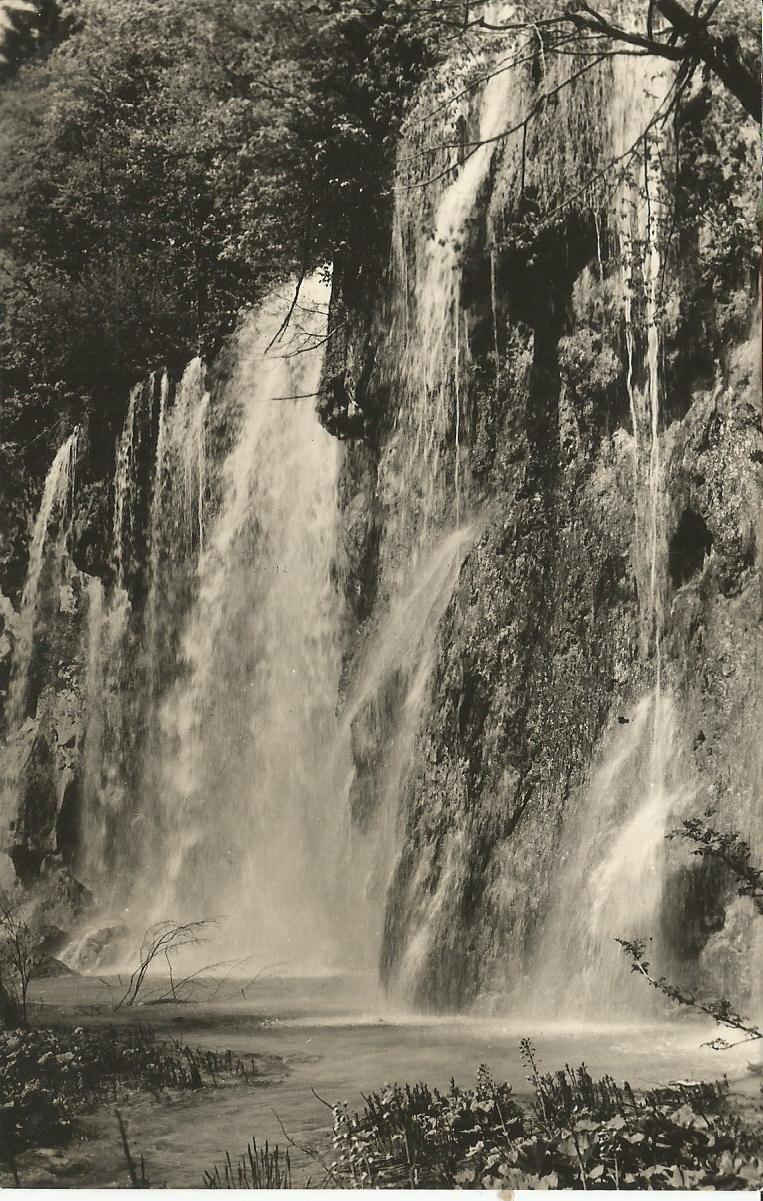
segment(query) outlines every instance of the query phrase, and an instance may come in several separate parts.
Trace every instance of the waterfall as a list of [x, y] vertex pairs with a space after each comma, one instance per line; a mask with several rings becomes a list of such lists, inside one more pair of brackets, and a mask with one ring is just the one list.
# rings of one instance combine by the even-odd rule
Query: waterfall
[[[669, 220], [661, 165], [665, 133], [654, 120], [670, 90], [671, 76], [664, 63], [655, 63], [648, 82], [625, 60], [614, 59], [614, 101], [611, 112], [613, 154], [621, 158], [641, 142], [641, 154], [621, 182], [615, 210], [620, 257], [621, 296], [627, 352], [627, 384], [633, 432], [635, 536], [634, 551], [641, 615], [641, 654], [655, 653], [657, 696], [661, 686], [661, 655], [666, 559], [660, 438], [660, 294], [662, 279], [661, 241]], [[636, 381], [637, 340], [641, 345], [640, 381]]]
[[[641, 154], [622, 180], [616, 208], [622, 297], [627, 353], [627, 384], [632, 424], [634, 475], [634, 534], [633, 553], [641, 616], [641, 656], [653, 660], [653, 686], [636, 708], [625, 741], [631, 756], [642, 759], [626, 768], [630, 778], [623, 782], [615, 771], [607, 783], [615, 801], [624, 782], [631, 801], [621, 818], [614, 841], [607, 843], [609, 806], [599, 806], [601, 780], [593, 782], [591, 802], [606, 851], [590, 877], [593, 900], [589, 959], [595, 966], [613, 957], [611, 948], [603, 949], [607, 938], [643, 935], [658, 928], [664, 873], [665, 837], [669, 815], [674, 814], [686, 789], [675, 780], [670, 784], [669, 769], [680, 753], [673, 700], [663, 692], [662, 659], [667, 553], [660, 437], [660, 330], [661, 244], [669, 219], [661, 167], [666, 137], [656, 118], [670, 90], [673, 75], [663, 62], [654, 62], [648, 81], [626, 59], [614, 59], [614, 103], [611, 111], [613, 152], [622, 157], [641, 142]], [[642, 345], [639, 378], [634, 375], [637, 340]], [[605, 763], [605, 775], [613, 765]]]
[[[336, 742], [342, 608], [334, 577], [339, 446], [319, 425], [315, 411], [328, 309], [327, 285], [305, 282], [288, 332], [280, 331], [291, 299], [276, 293], [244, 325], [232, 350], [233, 375], [211, 402], [203, 361], [192, 359], [175, 387], [167, 373], [131, 390], [114, 473], [112, 579], [105, 587], [96, 579], [89, 584], [85, 649], [88, 722], [84, 747], [83, 846], [77, 871], [98, 894], [102, 919], [119, 912], [137, 935], [154, 920], [200, 914], [221, 919], [219, 947], [299, 964], [331, 962], [339, 942], [338, 903], [348, 892], [334, 872], [344, 835]], [[210, 438], [228, 455], [208, 463]]]
[[668, 814], [689, 805], [693, 795], [692, 784], [685, 770], [676, 711], [672, 699], [653, 690], [644, 695], [607, 737], [584, 790], [580, 810], [570, 814], [557, 867], [556, 904], [547, 917], [533, 974], [533, 1003], [536, 1009], [594, 1018], [631, 1018], [634, 1014], [651, 1015], [656, 1002], [649, 990], [634, 989], [628, 961], [613, 941], [617, 938], [658, 938], [665, 865], [665, 838]]
[[454, 472], [452, 489], [457, 521], [460, 507], [460, 429], [463, 398], [460, 394], [461, 356], [461, 265], [466, 223], [473, 213], [477, 197], [486, 178], [495, 150], [494, 136], [505, 126], [511, 86], [511, 74], [505, 71], [490, 77], [481, 94], [476, 140], [482, 142], [466, 160], [453, 182], [445, 189], [436, 208], [433, 233], [416, 256], [417, 275], [414, 282], [415, 316], [413, 327], [407, 331], [403, 372], [403, 388], [411, 403], [410, 422], [414, 427], [405, 434], [410, 443], [403, 486], [408, 487], [415, 476], [424, 479], [426, 488], [422, 501], [422, 538], [426, 538], [438, 506], [439, 467], [444, 441], [452, 431], [454, 442]]
[[[148, 380], [131, 388], [123, 429], [117, 442], [113, 486], [112, 580], [106, 596], [92, 594], [88, 620], [88, 703], [89, 725], [86, 737], [86, 825], [92, 836], [85, 840], [82, 870], [87, 882], [110, 897], [119, 895], [120, 883], [114, 869], [122, 853], [119, 847], [134, 799], [134, 753], [140, 733], [142, 701], [135, 644], [132, 637], [133, 599], [131, 594], [139, 569], [144, 540], [140, 501], [144, 490], [145, 447], [152, 437], [155, 376], [152, 372]], [[161, 383], [161, 401], [165, 400], [165, 381]]]
[[103, 584], [99, 578], [93, 577], [88, 584], [87, 596], [86, 653], [85, 693], [87, 700], [86, 727], [83, 752], [83, 792], [85, 800], [82, 818], [81, 841], [82, 845], [80, 870], [91, 880], [97, 880], [101, 874], [100, 865], [105, 862], [107, 835], [105, 817], [99, 802], [103, 794], [102, 774], [107, 707], [110, 696], [106, 678], [109, 640], [105, 635], [105, 601]]
[[128, 682], [132, 659], [129, 635], [131, 607], [127, 592], [119, 586], [107, 591], [99, 579], [95, 578], [88, 583], [85, 638], [86, 644], [86, 721], [83, 758], [83, 811], [78, 871], [85, 883], [94, 890], [101, 904], [107, 907], [121, 894], [121, 882], [115, 870], [121, 855], [120, 842], [128, 829], [132, 782], [134, 775], [131, 755], [140, 700]]
[[72, 513], [79, 434], [78, 426], [67, 438], [57, 451], [46, 478], [31, 540], [26, 578], [22, 595], [9, 700], [9, 728], [14, 729], [22, 723], [26, 715], [28, 684], [40, 598], [41, 579], [52, 534], [57, 534], [59, 539], [59, 553], [64, 554], [63, 538], [66, 532], [61, 522]]
[[157, 655], [141, 636], [142, 621], [151, 622], [151, 598], [145, 599], [144, 580], [152, 573], [154, 549], [152, 535], [159, 518], [153, 486], [153, 458], [161, 459], [170, 386], [168, 376], [153, 374], [130, 389], [124, 423], [116, 444], [112, 493], [110, 577], [105, 584], [96, 578], [88, 584], [84, 640], [87, 669], [85, 681], [86, 719], [83, 759], [83, 804], [78, 872], [105, 909], [121, 905], [134, 836], [132, 824], [138, 799], [140, 773], [138, 764], [151, 704], [150, 678]]
[[[393, 313], [390, 348], [399, 403], [395, 420], [395, 435], [386, 449], [379, 471], [379, 492], [389, 514], [386, 523], [390, 554], [403, 550], [404, 561], [398, 565], [397, 586], [406, 587], [406, 576], [442, 533], [470, 519], [463, 499], [468, 486], [468, 457], [462, 449], [469, 404], [467, 369], [470, 358], [468, 326], [461, 299], [464, 252], [478, 199], [489, 175], [498, 144], [497, 136], [510, 122], [514, 106], [512, 73], [505, 68], [506, 40], [495, 36], [481, 52], [483, 85], [457, 101], [461, 122], [473, 130], [455, 168], [452, 148], [445, 151], [452, 169], [436, 172], [424, 195], [421, 190], [422, 180], [411, 174], [409, 153], [403, 153], [397, 174], [392, 253]], [[423, 123], [427, 139], [451, 141], [447, 124], [429, 123], [428, 114], [413, 111], [412, 126]], [[510, 5], [488, 5], [488, 18], [497, 24], [508, 17]], [[454, 91], [453, 63], [448, 63], [437, 83], [447, 91]], [[428, 94], [422, 103], [425, 110], [431, 102]]]
[[346, 856], [341, 869], [349, 878], [367, 955], [378, 960], [382, 937], [385, 905], [402, 835], [399, 819], [402, 791], [413, 762], [415, 742], [427, 699], [429, 678], [434, 667], [437, 631], [456, 584], [461, 567], [478, 531], [476, 522], [450, 531], [420, 560], [407, 589], [393, 600], [366, 648], [345, 704], [337, 746], [338, 763], [355, 761], [345, 785], [347, 818], [352, 820], [345, 843]]
[[112, 559], [117, 587], [124, 588], [126, 575], [125, 552], [126, 543], [129, 550], [133, 526], [133, 508], [130, 503], [130, 493], [135, 471], [136, 416], [143, 393], [143, 384], [137, 384], [130, 393], [125, 423], [117, 443], [114, 491]]
[[162, 381], [153, 478], [149, 543], [148, 593], [145, 618], [145, 649], [151, 692], [156, 693], [164, 682], [172, 655], [178, 616], [182, 617], [190, 602], [198, 560], [204, 545], [204, 514], [207, 483], [206, 447], [207, 443], [206, 423], [209, 401], [204, 364], [197, 356], [187, 365], [170, 404], [170, 388], [166, 373]]
[[[331, 757], [338, 699], [341, 604], [332, 574], [336, 550], [338, 444], [319, 425], [315, 411], [328, 306], [327, 286], [314, 280], [302, 286], [296, 317], [298, 331], [276, 340], [291, 298], [278, 293], [247, 321], [238, 337], [236, 369], [221, 398], [227, 428], [237, 431], [222, 469], [218, 512], [204, 530], [195, 594], [179, 640], [180, 671], [160, 707], [151, 777], [157, 794], [142, 805], [137, 828], [143, 863], [131, 906], [147, 919], [220, 917], [220, 939], [226, 947], [300, 965], [330, 960], [339, 947], [342, 917], [333, 911], [331, 895], [342, 825], [339, 794], [332, 788], [335, 768]], [[164, 434], [164, 453], [171, 462], [171, 498], [163, 498], [162, 511], [175, 540], [201, 545], [199, 497], [204, 493], [204, 415], [208, 404], [198, 360], [187, 369]]]
[[205, 423], [209, 401], [203, 361], [197, 357], [188, 364], [180, 380], [172, 406], [168, 413], [163, 404], [157, 443], [151, 540], [153, 569], [152, 576], [157, 574], [163, 533], [171, 532], [176, 557], [178, 550], [190, 557], [203, 547], [204, 495], [206, 484], [206, 440]]
[[[354, 667], [352, 687], [344, 709], [342, 729], [352, 763], [346, 787], [347, 807], [354, 823], [349, 838], [351, 860], [346, 869], [356, 880], [355, 894], [366, 898], [367, 942], [376, 956], [387, 952], [381, 947], [386, 906], [394, 904], [394, 876], [404, 836], [401, 806], [416, 753], [416, 742], [428, 705], [440, 623], [453, 596], [460, 570], [482, 524], [470, 503], [467, 436], [469, 329], [462, 303], [464, 248], [477, 200], [489, 176], [497, 144], [495, 138], [511, 110], [511, 75], [498, 67], [505, 50], [505, 39], [494, 39], [481, 52], [483, 85], [458, 102], [464, 127], [470, 122], [474, 147], [464, 148], [457, 168], [437, 172], [443, 181], [421, 193], [419, 180], [412, 181], [406, 144], [398, 167], [392, 244], [393, 318], [387, 350], [397, 405], [394, 431], [384, 450], [378, 473], [378, 495], [385, 514], [384, 537], [380, 550], [380, 593], [384, 599], [373, 630]], [[433, 98], [428, 94], [411, 117], [412, 128], [421, 125], [431, 141], [448, 128], [426, 118]], [[433, 92], [440, 102], [439, 85], [451, 93], [458, 85], [448, 65]], [[491, 19], [501, 20], [509, 6], [496, 4]], [[400, 976], [395, 983], [405, 993], [408, 982]], [[424, 154], [425, 172], [431, 165], [431, 156]]]
[[[662, 286], [675, 211], [681, 239], [688, 173], [666, 168], [674, 149], [659, 119], [676, 83], [675, 64], [605, 51], [501, 3], [479, 6], [493, 30], [467, 19], [451, 60], [430, 71], [405, 118], [395, 175], [390, 273], [349, 246], [338, 271], [331, 332], [325, 281], [274, 291], [210, 368], [200, 357], [125, 390], [107, 517], [100, 447], [110, 414], [91, 409], [92, 446], [75, 539], [67, 526], [78, 448], [75, 430], [51, 464], [31, 540], [10, 693], [11, 734], [33, 768], [15, 790], [25, 821], [8, 841], [37, 867], [63, 864], [96, 893], [102, 913], [125, 913], [135, 935], [156, 920], [218, 919], [214, 958], [251, 956], [298, 970], [379, 961], [392, 987], [425, 1003], [463, 1005], [526, 971], [555, 1008], [587, 1015], [633, 1011], [629, 969], [613, 938], [649, 936], [677, 948], [679, 915], [713, 920], [725, 902], [700, 873], [666, 860], [665, 835], [699, 791], [687, 766], [706, 764], [707, 791], [736, 786], [712, 707], [735, 716], [737, 664], [728, 631], [755, 619], [746, 594], [756, 548], [729, 500], [729, 478], [746, 489], [755, 447], [724, 460], [735, 430], [695, 373], [687, 324], [707, 284], [677, 274], [664, 349]], [[713, 558], [681, 583], [669, 633], [667, 534], [680, 506], [700, 517]], [[327, 341], [332, 389], [362, 412], [363, 446], [332, 440], [315, 417]], [[663, 357], [687, 394], [669, 408], [677, 429], [667, 430]], [[743, 283], [711, 333], [731, 330], [744, 315]], [[102, 562], [92, 543], [111, 539], [103, 579], [88, 579], [74, 564]], [[716, 642], [720, 667], [704, 672], [705, 639]], [[56, 761], [44, 780], [33, 756]]]
[[632, 426], [634, 532], [631, 551], [640, 611], [640, 653], [651, 685], [606, 736], [582, 796], [579, 811], [571, 814], [564, 831], [553, 904], [536, 956], [537, 992], [553, 998], [554, 1008], [594, 1016], [652, 1010], [654, 1001], [647, 989], [634, 995], [628, 962], [615, 945], [614, 938], [658, 937], [666, 864], [665, 836], [671, 819], [689, 804], [695, 790], [686, 772], [675, 705], [663, 682], [662, 645], [667, 568], [666, 501], [661, 459], [660, 294], [662, 266], [661, 245], [668, 219], [661, 165], [666, 135], [656, 118], [670, 90], [672, 74], [663, 62], [653, 62], [648, 76], [627, 57], [613, 59], [613, 103], [610, 111], [611, 153], [618, 161], [635, 152], [619, 183], [614, 207], [619, 255], [619, 290], [625, 329], [627, 386]]

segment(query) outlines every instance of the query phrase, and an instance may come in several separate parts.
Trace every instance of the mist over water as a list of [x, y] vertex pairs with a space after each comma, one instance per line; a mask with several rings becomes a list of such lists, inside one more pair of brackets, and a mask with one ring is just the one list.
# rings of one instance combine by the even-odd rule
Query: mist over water
[[301, 305], [317, 310], [299, 336], [268, 347], [283, 321], [285, 298], [271, 299], [244, 327], [238, 339], [236, 368], [222, 398], [230, 425], [239, 432], [221, 470], [221, 497], [215, 518], [205, 525], [202, 502], [194, 516], [200, 533], [195, 537], [188, 497], [203, 494], [203, 394], [193, 415], [188, 414], [188, 394], [200, 396], [201, 388], [185, 376], [174, 416], [176, 457], [187, 469], [173, 473], [184, 495], [177, 531], [199, 550], [197, 592], [179, 639], [180, 675], [158, 710], [159, 734], [154, 774], [157, 797], [153, 825], [143, 834], [146, 869], [158, 882], [145, 914], [151, 920], [188, 913], [220, 919], [219, 938], [223, 947], [304, 964], [332, 957], [336, 932], [332, 905], [340, 816], [328, 758], [338, 701], [340, 597], [332, 577], [336, 538], [336, 475], [340, 448], [318, 424], [311, 398], [317, 389], [323, 356], [311, 347], [325, 332], [328, 288], [313, 282], [301, 291]]

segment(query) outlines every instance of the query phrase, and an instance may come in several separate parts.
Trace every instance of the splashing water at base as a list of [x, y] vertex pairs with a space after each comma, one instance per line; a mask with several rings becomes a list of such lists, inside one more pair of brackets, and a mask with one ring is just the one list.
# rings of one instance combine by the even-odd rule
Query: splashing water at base
[[660, 922], [666, 859], [666, 833], [689, 804], [693, 795], [684, 773], [675, 709], [671, 697], [651, 692], [639, 701], [626, 723], [617, 727], [606, 741], [597, 766], [582, 796], [578, 813], [570, 817], [562, 848], [556, 890], [558, 902], [549, 916], [536, 956], [537, 998], [552, 997], [555, 1010], [596, 1020], [620, 1014], [650, 1016], [655, 1010], [654, 997], [647, 988], [634, 987], [629, 963], [614, 940], [654, 938], [654, 953], [659, 956]]
[[[509, 1080], [519, 1102], [531, 1100], [519, 1043], [521, 1038], [531, 1038], [543, 1072], [584, 1062], [595, 1079], [607, 1072], [639, 1091], [677, 1080], [715, 1079], [721, 1070], [717, 1052], [701, 1044], [713, 1033], [707, 1024], [644, 1025], [608, 1023], [597, 1026], [556, 1020], [436, 1017], [407, 1014], [385, 1005], [370, 981], [359, 978], [296, 979], [263, 977], [252, 987], [234, 979], [196, 987], [193, 1004], [151, 1006], [150, 1013], [159, 1038], [176, 1039], [182, 1022], [182, 1040], [196, 1050], [263, 1055], [262, 1073], [251, 1086], [204, 1088], [187, 1097], [160, 1105], [135, 1096], [129, 1110], [130, 1143], [144, 1155], [152, 1178], [179, 1188], [197, 1189], [210, 1166], [243, 1151], [252, 1134], [283, 1146], [284, 1129], [297, 1146], [290, 1148], [295, 1188], [316, 1177], [316, 1150], [328, 1163], [333, 1159], [331, 1115], [320, 1098], [341, 1102], [360, 1112], [368, 1093], [382, 1088], [384, 1081], [424, 1081], [446, 1094], [452, 1077], [460, 1087], [473, 1086], [479, 1063], [487, 1063], [497, 1081]], [[114, 1131], [113, 1106], [107, 1105], [86, 1120], [88, 1140], [67, 1146], [65, 1184], [91, 1189], [125, 1177], [123, 1151]], [[83, 1023], [83, 1010], [100, 1010], [122, 991], [113, 980], [62, 977], [32, 982], [32, 996], [72, 1026]], [[26, 1154], [24, 1180], [30, 1188], [51, 1186], [51, 1158]], [[723, 1055], [723, 1067], [738, 1089], [750, 1048], [739, 1047]], [[742, 1085], [752, 1103], [756, 1084], [750, 1076]], [[168, 985], [165, 977], [153, 991]]]

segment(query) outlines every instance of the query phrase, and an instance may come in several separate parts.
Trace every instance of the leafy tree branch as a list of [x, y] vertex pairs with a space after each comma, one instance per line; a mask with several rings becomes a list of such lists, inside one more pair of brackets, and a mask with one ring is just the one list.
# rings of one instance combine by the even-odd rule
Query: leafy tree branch
[[[566, 11], [565, 16], [577, 29], [602, 34], [615, 42], [637, 46], [651, 54], [674, 61], [688, 63], [692, 69], [702, 64], [715, 74], [739, 101], [747, 113], [761, 123], [761, 107], [760, 64], [754, 62], [754, 56], [743, 51], [738, 36], [732, 34], [720, 39], [711, 32], [709, 23], [719, 1], [711, 5], [704, 17], [688, 11], [676, 0], [654, 0], [649, 4], [646, 35], [632, 32], [608, 20], [584, 0], [576, 0]], [[668, 24], [656, 35], [652, 28], [653, 7], [659, 12]]]
[[727, 1049], [740, 1043], [757, 1040], [763, 1038], [763, 1032], [735, 1010], [731, 1002], [725, 999], [707, 1001], [699, 999], [696, 995], [669, 982], [664, 976], [658, 977], [652, 974], [649, 962], [646, 958], [646, 943], [642, 940], [626, 940], [618, 938], [616, 940], [631, 961], [631, 970], [640, 974], [650, 986], [669, 999], [710, 1017], [719, 1024], [743, 1034], [743, 1038], [730, 1042], [721, 1037], [714, 1038], [705, 1044], [716, 1049]]
[[763, 913], [763, 870], [752, 862], [752, 852], [748, 842], [735, 831], [722, 831], [709, 824], [710, 819], [715, 816], [716, 810], [711, 806], [705, 812], [703, 817], [691, 817], [682, 821], [681, 826], [667, 834], [669, 839], [680, 838], [692, 843], [692, 855], [713, 858], [726, 866], [736, 879], [738, 895], [751, 897], [759, 913]]
[[[682, 821], [681, 826], [667, 834], [668, 839], [683, 838], [693, 845], [693, 854], [714, 859], [724, 865], [736, 880], [738, 896], [751, 897], [759, 913], [763, 913], [763, 870], [753, 863], [750, 845], [736, 831], [721, 831], [707, 823], [716, 811], [711, 807], [706, 810], [703, 817], [691, 817]], [[740, 1014], [729, 999], [703, 999], [660, 976], [654, 975], [646, 955], [646, 942], [639, 939], [629, 940], [619, 938], [615, 939], [631, 961], [631, 970], [641, 975], [651, 987], [672, 1001], [710, 1017], [719, 1024], [740, 1033], [743, 1037], [731, 1042], [721, 1037], [714, 1038], [706, 1044], [716, 1049], [727, 1049], [745, 1042], [763, 1039], [763, 1031]]]

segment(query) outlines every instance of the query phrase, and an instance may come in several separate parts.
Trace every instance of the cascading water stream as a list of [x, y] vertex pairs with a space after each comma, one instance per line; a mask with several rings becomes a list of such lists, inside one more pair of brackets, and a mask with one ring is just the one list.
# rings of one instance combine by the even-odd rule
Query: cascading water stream
[[[143, 878], [158, 881], [150, 896], [142, 884], [132, 903], [148, 920], [174, 916], [223, 916], [219, 940], [228, 948], [300, 964], [330, 961], [340, 937], [331, 898], [341, 823], [340, 798], [328, 787], [336, 767], [331, 761], [338, 698], [341, 603], [332, 576], [336, 540], [338, 445], [320, 426], [310, 399], [318, 389], [328, 302], [326, 286], [312, 280], [301, 289], [300, 333], [271, 344], [289, 306], [286, 295], [273, 297], [240, 331], [235, 372], [222, 397], [227, 427], [239, 430], [222, 470], [221, 496], [216, 518], [205, 532], [195, 595], [180, 642], [181, 673], [161, 707], [159, 741], [151, 773], [157, 791], [153, 809], [145, 805], [142, 823]], [[166, 454], [173, 457], [174, 501], [165, 505], [180, 534], [192, 535], [189, 500], [203, 494], [203, 424], [207, 403], [198, 362], [187, 370], [165, 438]]]
[[[662, 264], [660, 247], [666, 220], [661, 159], [665, 136], [656, 116], [661, 110], [671, 89], [671, 75], [663, 63], [655, 63], [648, 90], [631, 65], [615, 60], [615, 102], [612, 112], [614, 154], [624, 156], [641, 138], [642, 152], [636, 170], [624, 179], [618, 206], [622, 288], [628, 362], [627, 382], [633, 430], [634, 464], [634, 553], [641, 613], [641, 645], [643, 657], [654, 656], [654, 680], [648, 736], [648, 762], [642, 778], [644, 801], [633, 819], [631, 836], [620, 836], [602, 870], [614, 898], [630, 897], [631, 919], [623, 928], [627, 934], [634, 932], [635, 924], [625, 865], [642, 855], [642, 891], [653, 899], [649, 912], [643, 913], [645, 927], [655, 929], [660, 905], [664, 837], [669, 813], [676, 806], [677, 794], [668, 787], [667, 768], [675, 750], [676, 733], [672, 701], [663, 694], [662, 647], [667, 550], [664, 515], [664, 485], [661, 456], [659, 353], [660, 349], [659, 310]], [[634, 381], [635, 308], [635, 280], [639, 275], [642, 294], [642, 384]]]
[[112, 558], [116, 587], [124, 589], [126, 576], [125, 551], [129, 547], [133, 530], [133, 508], [129, 501], [135, 465], [135, 442], [137, 413], [143, 393], [143, 384], [138, 384], [131, 390], [124, 427], [117, 444], [114, 491]]
[[145, 621], [145, 647], [152, 694], [163, 684], [162, 660], [167, 639], [172, 639], [178, 619], [188, 607], [194, 576], [204, 544], [204, 512], [207, 481], [206, 452], [206, 420], [209, 403], [204, 364], [196, 357], [187, 365], [170, 404], [170, 388], [166, 373], [162, 381], [152, 492], [148, 585]]
[[[483, 85], [476, 93], [473, 144], [468, 146], [452, 181], [442, 189], [429, 222], [422, 222], [419, 182], [410, 184], [404, 163], [398, 178], [392, 253], [395, 311], [391, 340], [400, 402], [396, 418], [396, 431], [380, 467], [380, 494], [389, 508], [388, 539], [404, 541], [409, 558], [408, 569], [415, 566], [419, 555], [426, 555], [443, 529], [453, 528], [469, 518], [462, 499], [468, 483], [468, 459], [462, 452], [463, 431], [469, 403], [466, 367], [469, 361], [468, 330], [461, 300], [464, 247], [476, 203], [489, 174], [498, 143], [496, 139], [512, 110], [512, 72], [499, 68], [506, 47], [500, 38], [485, 52]], [[486, 17], [498, 24], [511, 12], [509, 4], [487, 5]], [[405, 570], [397, 580], [405, 588]], [[436, 139], [437, 124], [427, 136]]]
[[669, 812], [689, 803], [692, 788], [683, 775], [683, 762], [675, 752], [678, 738], [677, 715], [670, 696], [659, 697], [660, 726], [656, 740], [654, 727], [655, 693], [650, 690], [629, 712], [626, 721], [609, 734], [583, 794], [581, 811], [570, 814], [557, 871], [557, 903], [548, 915], [533, 973], [534, 1006], [585, 1018], [649, 1016], [653, 1011], [653, 999], [648, 990], [634, 990], [627, 961], [614, 942], [616, 938], [658, 937], [663, 891], [666, 821]]
[[50, 600], [56, 613], [62, 603], [60, 589], [65, 580], [62, 567], [66, 560], [66, 542], [75, 494], [75, 478], [80, 432], [77, 426], [59, 448], [48, 472], [33, 530], [19, 615], [13, 623], [15, 641], [8, 700], [6, 745], [3, 749], [0, 788], [0, 847], [7, 847], [18, 819], [18, 779], [30, 751], [25, 741], [27, 733], [27, 718], [35, 715], [30, 692], [38, 626], [49, 616]]
[[[357, 921], [354, 940], [358, 953], [375, 963], [380, 951], [386, 899], [402, 836], [399, 821], [402, 790], [413, 761], [415, 741], [427, 699], [427, 688], [434, 665], [437, 631], [456, 584], [461, 567], [478, 531], [476, 522], [445, 534], [419, 562], [407, 591], [392, 602], [366, 648], [344, 706], [336, 746], [336, 762], [350, 772], [341, 783], [345, 802], [344, 858], [340, 868], [354, 902]], [[369, 779], [358, 778], [358, 768], [369, 756], [373, 763]]]
[[51, 529], [58, 535], [59, 551], [63, 555], [63, 537], [65, 531], [60, 522], [72, 512], [75, 484], [75, 474], [78, 450], [79, 428], [75, 428], [58, 450], [47, 475], [31, 541], [26, 579], [22, 595], [20, 616], [17, 625], [17, 637], [14, 656], [14, 667], [9, 696], [9, 728], [16, 729], [26, 717], [27, 689], [40, 596], [41, 577], [49, 548]]
[[619, 162], [631, 156], [616, 196], [616, 228], [620, 261], [620, 295], [625, 327], [626, 375], [632, 426], [634, 532], [631, 550], [640, 609], [640, 645], [642, 660], [651, 667], [653, 685], [605, 739], [577, 814], [571, 815], [564, 837], [556, 891], [557, 899], [540, 940], [535, 969], [539, 994], [553, 997], [555, 1007], [588, 1015], [650, 1008], [653, 1000], [646, 989], [634, 1004], [628, 965], [613, 940], [658, 935], [665, 868], [665, 839], [669, 818], [689, 802], [692, 786], [683, 776], [675, 706], [662, 685], [662, 647], [667, 554], [661, 457], [659, 346], [663, 182], [660, 164], [665, 134], [656, 118], [669, 94], [672, 76], [663, 63], [654, 63], [648, 81], [629, 58], [613, 59], [613, 102], [610, 119], [612, 156]]
[[[151, 772], [156, 748], [156, 703], [175, 673], [174, 654], [178, 626], [190, 602], [203, 529], [203, 500], [206, 484], [204, 421], [208, 402], [201, 361], [194, 358], [175, 389], [165, 370], [157, 386], [156, 376], [131, 390], [123, 428], [117, 443], [113, 488], [111, 579], [106, 587], [98, 578], [89, 582], [85, 642], [87, 717], [83, 756], [83, 810], [78, 873], [98, 896], [101, 915], [119, 921], [132, 876], [140, 867], [136, 853], [147, 806], [145, 797], [155, 783]], [[130, 588], [136, 583], [145, 596], [135, 604]]]
[[[81, 823], [81, 851], [78, 869], [84, 881], [97, 893], [101, 907], [109, 908], [120, 895], [119, 873], [115, 869], [122, 853], [120, 841], [129, 842], [129, 821], [133, 768], [131, 760], [142, 698], [133, 685], [134, 651], [130, 637], [132, 609], [129, 587], [134, 555], [140, 540], [136, 499], [147, 405], [149, 430], [152, 424], [155, 378], [152, 374], [147, 383], [140, 383], [131, 388], [124, 424], [116, 445], [112, 496], [111, 585], [106, 589], [98, 578], [88, 586], [86, 646], [86, 725], [83, 760], [84, 802]], [[166, 398], [166, 379], [161, 380], [159, 430]]]
[[[351, 764], [344, 790], [347, 796], [346, 874], [353, 878], [355, 896], [366, 896], [367, 927], [363, 936], [374, 957], [379, 955], [389, 889], [401, 846], [401, 803], [415, 756], [416, 739], [427, 707], [438, 629], [479, 526], [465, 499], [468, 491], [468, 460], [463, 452], [463, 430], [468, 410], [469, 331], [461, 301], [464, 240], [478, 197], [490, 170], [496, 147], [494, 139], [506, 120], [511, 90], [510, 73], [493, 70], [504, 48], [501, 41], [485, 52], [485, 79], [475, 98], [472, 125], [475, 143], [435, 202], [430, 229], [402, 163], [398, 180], [392, 249], [394, 318], [388, 346], [399, 403], [394, 430], [379, 467], [378, 494], [385, 511], [385, 538], [380, 550], [381, 593], [389, 599], [354, 670], [353, 683], [344, 708], [339, 743], [347, 748], [340, 757]], [[505, 15], [509, 6], [496, 5], [496, 20]], [[436, 139], [436, 124], [426, 134]]]

